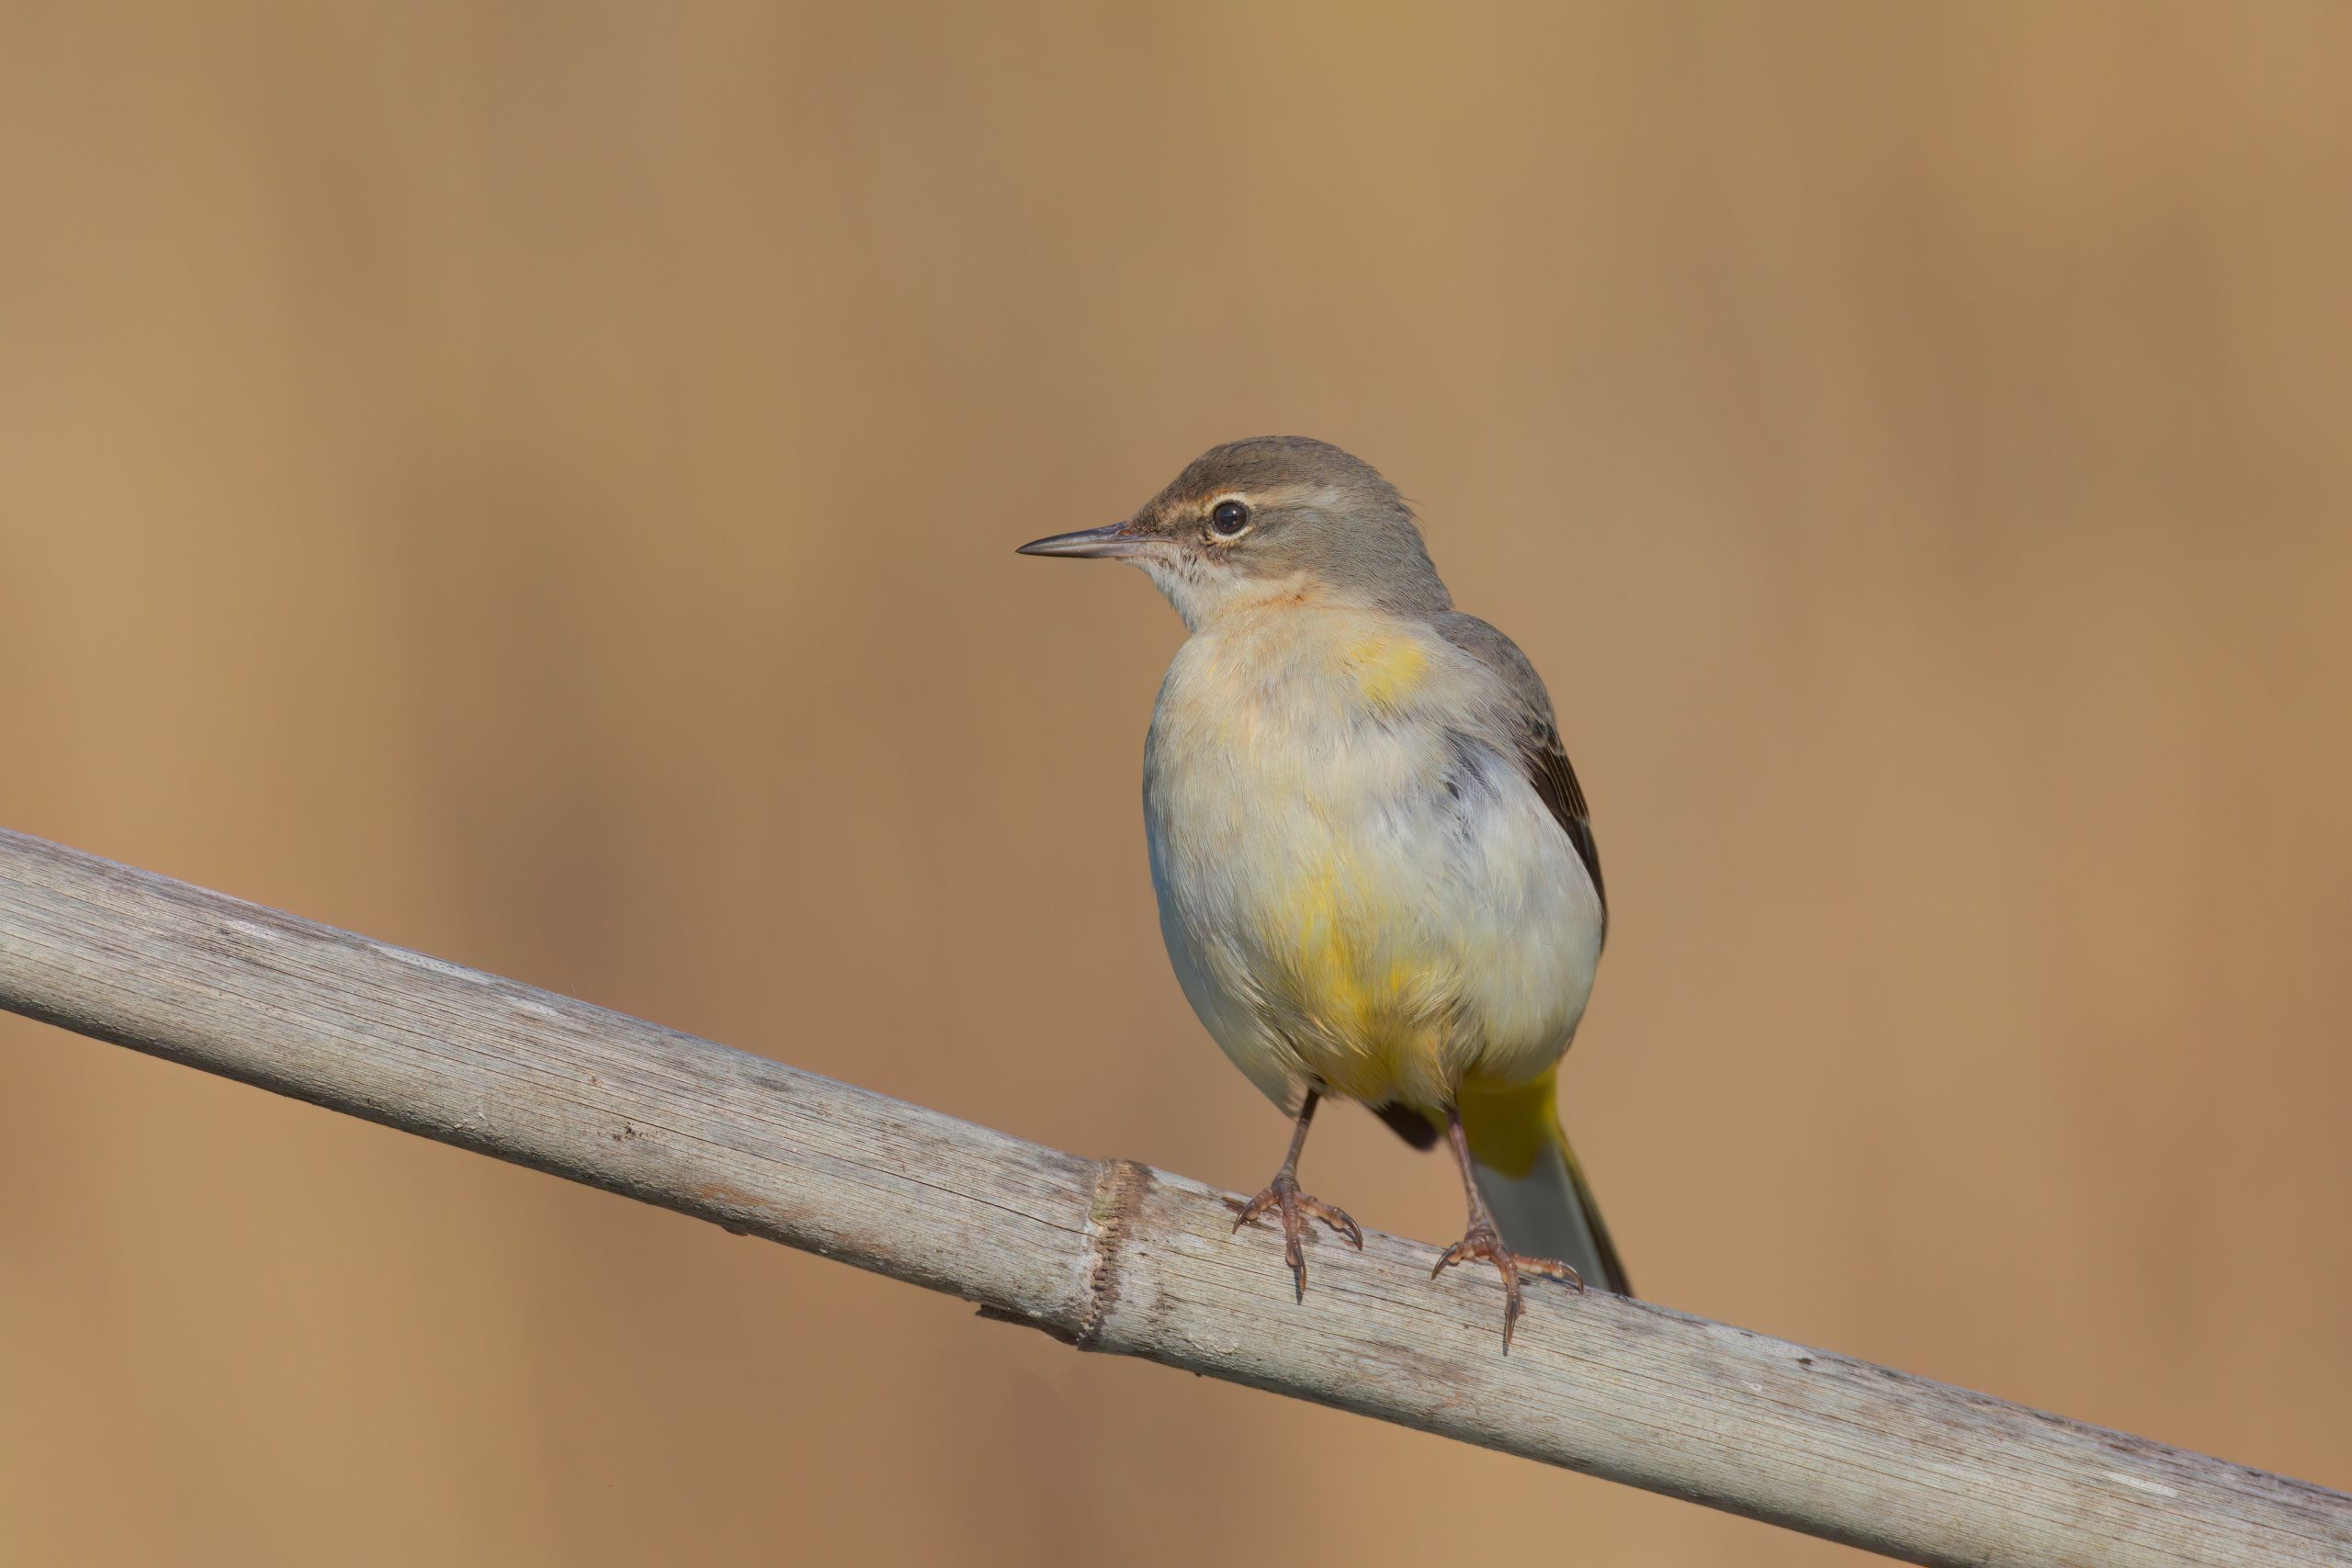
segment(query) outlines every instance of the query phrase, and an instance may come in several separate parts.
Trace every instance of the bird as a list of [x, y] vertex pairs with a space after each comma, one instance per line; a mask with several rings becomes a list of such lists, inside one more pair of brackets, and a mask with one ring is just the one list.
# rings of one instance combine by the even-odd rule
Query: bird
[[1140, 568], [1172, 604], [1189, 631], [1159, 686], [1146, 743], [1143, 794], [1149, 863], [1168, 957], [1192, 1010], [1229, 1060], [1294, 1122], [1286, 1156], [1272, 1180], [1242, 1208], [1234, 1231], [1268, 1216], [1280, 1224], [1297, 1301], [1306, 1291], [1303, 1237], [1319, 1222], [1361, 1250], [1357, 1222], [1299, 1187], [1298, 1162], [1320, 1100], [1361, 1102], [1420, 1150], [1446, 1142], [1462, 1173], [1468, 1224], [1431, 1273], [1476, 1259], [1493, 1264], [1505, 1288], [1503, 1353], [1523, 1310], [1522, 1274], [1631, 1295], [1631, 1283], [1558, 1117], [1556, 1071], [1584, 1014], [1607, 931], [1607, 901], [1591, 818], [1544, 683], [1520, 647], [1488, 623], [1458, 610], [1430, 557], [1412, 506], [1374, 467], [1337, 446], [1304, 436], [1260, 436], [1211, 447], [1125, 520], [1022, 544], [1022, 555], [1120, 560]]

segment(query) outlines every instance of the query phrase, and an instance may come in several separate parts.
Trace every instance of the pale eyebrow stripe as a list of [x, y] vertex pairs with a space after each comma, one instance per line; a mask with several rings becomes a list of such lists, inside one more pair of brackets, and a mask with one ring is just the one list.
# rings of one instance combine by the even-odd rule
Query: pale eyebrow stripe
[[1208, 498], [1205, 505], [1211, 508], [1227, 500], [1239, 501], [1254, 506], [1294, 504], [1302, 502], [1321, 507], [1332, 506], [1340, 499], [1340, 491], [1330, 486], [1311, 486], [1305, 482], [1295, 481], [1260, 491], [1227, 490]]

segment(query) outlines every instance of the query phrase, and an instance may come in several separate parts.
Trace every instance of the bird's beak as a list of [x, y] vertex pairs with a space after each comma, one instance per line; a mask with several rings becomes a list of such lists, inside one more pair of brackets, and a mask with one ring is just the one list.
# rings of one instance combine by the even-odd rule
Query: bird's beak
[[1019, 547], [1017, 553], [1038, 556], [1116, 558], [1134, 556], [1150, 546], [1151, 536], [1135, 528], [1130, 521], [1036, 539]]

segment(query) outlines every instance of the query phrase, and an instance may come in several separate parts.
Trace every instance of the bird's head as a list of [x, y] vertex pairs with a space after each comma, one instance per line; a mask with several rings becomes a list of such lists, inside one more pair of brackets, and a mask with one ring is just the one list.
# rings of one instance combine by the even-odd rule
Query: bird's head
[[1144, 569], [1193, 628], [1236, 608], [1289, 604], [1362, 605], [1408, 614], [1432, 614], [1450, 608], [1451, 600], [1427, 555], [1410, 507], [1373, 467], [1329, 444], [1303, 437], [1256, 437], [1216, 446], [1190, 463], [1176, 479], [1125, 522], [1033, 541], [1019, 547], [1023, 554], [1124, 559]]

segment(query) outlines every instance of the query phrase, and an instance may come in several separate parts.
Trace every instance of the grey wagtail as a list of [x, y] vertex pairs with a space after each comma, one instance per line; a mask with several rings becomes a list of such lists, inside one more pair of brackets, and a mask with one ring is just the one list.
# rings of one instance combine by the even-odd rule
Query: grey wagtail
[[1489, 1259], [1505, 1283], [1504, 1350], [1521, 1312], [1521, 1271], [1630, 1294], [1627, 1278], [1557, 1118], [1555, 1071], [1587, 1006], [1608, 917], [1588, 804], [1563, 748], [1546, 690], [1522, 651], [1490, 624], [1454, 610], [1404, 498], [1367, 463], [1309, 438], [1260, 437], [1213, 447], [1125, 522], [1029, 542], [1021, 554], [1124, 559], [1140, 567], [1172, 603], [1191, 633], [1164, 676], [1146, 743], [1144, 800], [1150, 863], [1166, 946], [1182, 989], [1205, 1029], [1248, 1077], [1295, 1120], [1283, 1165], [1235, 1224], [1277, 1214], [1300, 1300], [1306, 1277], [1300, 1239], [1308, 1217], [1363, 1245], [1350, 1216], [1299, 1190], [1295, 1167], [1319, 1100], [1328, 1095], [1362, 1102], [1423, 1150], [1444, 1132], [1464, 1176], [1469, 1225], [1436, 1267]]

